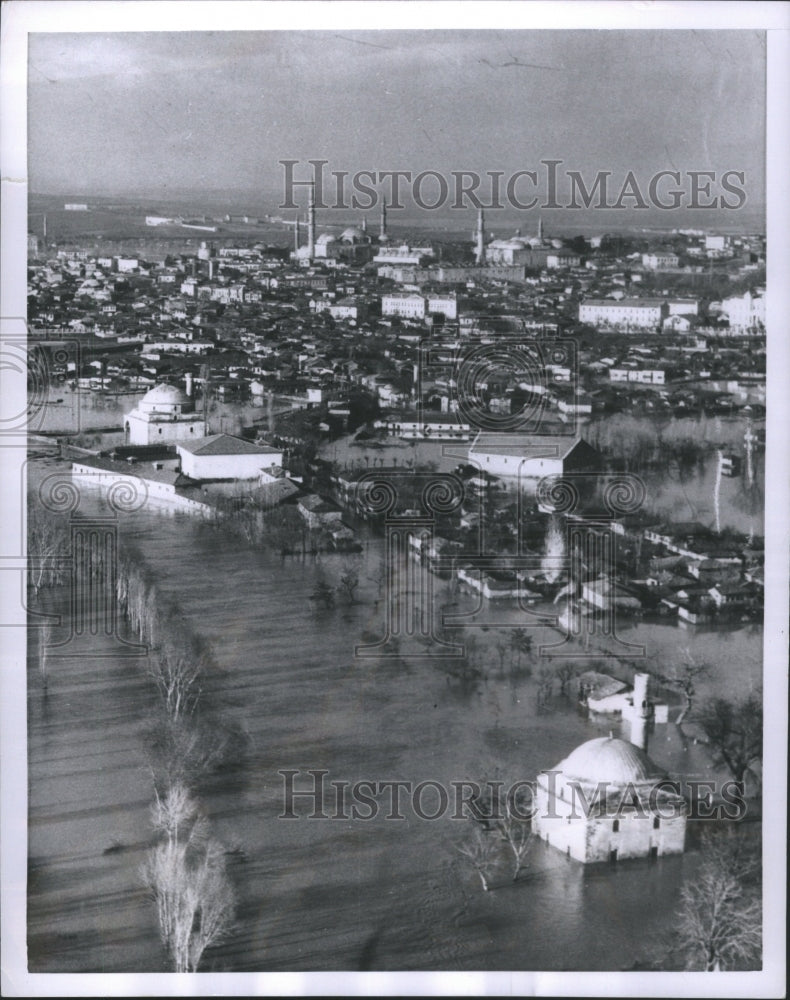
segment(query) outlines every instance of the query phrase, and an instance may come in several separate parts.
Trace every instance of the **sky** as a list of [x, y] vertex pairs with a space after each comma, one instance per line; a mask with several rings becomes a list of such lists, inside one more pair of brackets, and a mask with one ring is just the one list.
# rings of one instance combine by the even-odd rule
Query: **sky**
[[41, 193], [146, 194], [153, 197], [222, 190], [263, 200], [269, 209], [282, 198], [284, 173], [279, 160], [326, 159], [330, 170], [503, 170], [506, 175], [554, 158], [593, 181], [598, 170], [610, 170], [617, 180], [631, 170], [644, 185], [657, 170], [743, 170], [751, 207], [764, 202], [765, 41], [758, 31], [492, 31], [186, 32], [30, 35], [28, 120], [30, 191]]

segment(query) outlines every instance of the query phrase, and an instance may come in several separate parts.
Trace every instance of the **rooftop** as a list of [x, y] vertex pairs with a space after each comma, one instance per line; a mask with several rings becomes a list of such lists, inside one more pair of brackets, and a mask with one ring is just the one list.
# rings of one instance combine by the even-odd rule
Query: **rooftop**
[[221, 433], [193, 441], [178, 442], [177, 447], [195, 455], [207, 456], [220, 455], [239, 455], [243, 454], [256, 455], [281, 455], [281, 449], [273, 448], [267, 445], [259, 445], [240, 438]]

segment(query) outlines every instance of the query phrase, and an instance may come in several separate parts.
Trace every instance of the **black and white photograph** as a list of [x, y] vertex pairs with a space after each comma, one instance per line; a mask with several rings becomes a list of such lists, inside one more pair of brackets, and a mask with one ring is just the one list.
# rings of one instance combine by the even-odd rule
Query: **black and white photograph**
[[4, 995], [460, 994], [687, 996], [782, 996], [785, 991], [787, 648], [790, 499], [788, 455], [788, 5], [441, 3], [183, 3], [4, 3], [3, 136], [2, 420], [3, 986]]

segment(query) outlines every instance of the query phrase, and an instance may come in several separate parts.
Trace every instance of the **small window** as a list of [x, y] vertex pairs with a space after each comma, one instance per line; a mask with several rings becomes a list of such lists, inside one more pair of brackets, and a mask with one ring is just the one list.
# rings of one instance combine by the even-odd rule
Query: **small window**
[[659, 829], [660, 827], [660, 817], [656, 816], [653, 820], [653, 828], [655, 829]]
[[613, 832], [618, 832], [619, 830], [619, 826], [620, 824], [618, 819], [615, 819], [612, 826]]

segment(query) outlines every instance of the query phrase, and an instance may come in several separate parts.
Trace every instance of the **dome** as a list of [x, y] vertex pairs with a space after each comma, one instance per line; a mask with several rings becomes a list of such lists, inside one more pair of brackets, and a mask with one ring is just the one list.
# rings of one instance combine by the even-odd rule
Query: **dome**
[[336, 237], [334, 235], [327, 233], [323, 233], [317, 238], [316, 243], [319, 245], [327, 245], [336, 241]]
[[613, 784], [656, 782], [667, 775], [638, 747], [628, 741], [612, 737], [592, 739], [579, 746], [553, 769], [562, 772], [563, 778], [596, 783], [603, 781]]
[[536, 236], [529, 239], [528, 243], [531, 248], [539, 248], [543, 246], [543, 242], [542, 238]]
[[526, 246], [526, 241], [519, 237], [511, 237], [507, 242], [507, 246], [513, 248], [520, 249], [524, 249]]
[[159, 384], [148, 391], [140, 402], [161, 405], [182, 405], [191, 402], [189, 397], [182, 390], [177, 387], [166, 384]]
[[349, 242], [362, 241], [365, 239], [365, 235], [362, 230], [356, 227], [349, 227], [341, 233], [340, 239]]

